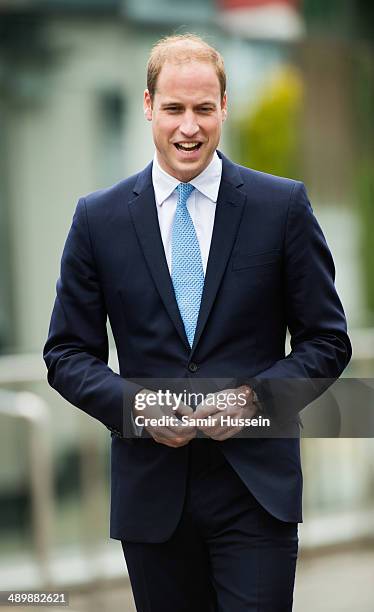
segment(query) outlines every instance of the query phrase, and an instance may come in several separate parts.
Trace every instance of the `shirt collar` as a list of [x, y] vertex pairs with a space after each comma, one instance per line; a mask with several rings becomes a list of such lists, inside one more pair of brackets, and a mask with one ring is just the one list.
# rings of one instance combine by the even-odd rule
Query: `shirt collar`
[[[212, 203], [216, 203], [221, 180], [222, 170], [222, 161], [215, 152], [211, 161], [207, 167], [196, 177], [189, 182], [201, 193], [209, 199]], [[154, 188], [157, 206], [161, 206], [165, 200], [169, 197], [176, 188], [180, 182], [179, 180], [164, 171], [160, 166], [157, 159], [157, 154], [155, 153], [153, 161], [152, 172], [152, 180]]]

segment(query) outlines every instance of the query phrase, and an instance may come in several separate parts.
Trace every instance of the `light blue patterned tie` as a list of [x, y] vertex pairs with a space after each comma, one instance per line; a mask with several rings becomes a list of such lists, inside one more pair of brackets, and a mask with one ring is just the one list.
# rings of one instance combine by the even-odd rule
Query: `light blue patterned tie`
[[177, 188], [178, 192], [178, 201], [172, 231], [172, 280], [177, 302], [190, 346], [192, 346], [196, 328], [204, 283], [204, 273], [199, 245], [192, 219], [187, 208], [187, 200], [194, 188], [190, 183], [180, 183]]

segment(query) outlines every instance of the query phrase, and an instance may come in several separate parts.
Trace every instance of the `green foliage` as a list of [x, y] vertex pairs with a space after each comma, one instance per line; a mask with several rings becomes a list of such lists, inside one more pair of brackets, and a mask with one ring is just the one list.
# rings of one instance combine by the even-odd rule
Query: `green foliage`
[[272, 79], [265, 88], [254, 107], [249, 108], [236, 120], [233, 128], [234, 144], [236, 151], [236, 159], [243, 165], [274, 174], [291, 177], [299, 176], [300, 172], [299, 162], [300, 156], [300, 119], [303, 95], [303, 85], [299, 73], [291, 67], [283, 67]]
[[369, 315], [368, 324], [373, 326], [374, 320], [374, 126], [373, 119], [374, 97], [374, 72], [373, 49], [372, 45], [360, 48], [360, 53], [355, 56], [355, 79], [353, 89], [353, 100], [354, 118], [357, 135], [357, 154], [356, 177], [358, 208], [360, 218], [361, 240], [360, 245], [366, 304]]
[[371, 321], [367, 322], [372, 325], [374, 320], [374, 155], [371, 159], [367, 158], [358, 172], [358, 192], [361, 227], [361, 253], [363, 265], [363, 273], [366, 292], [366, 304], [368, 309], [371, 314]]

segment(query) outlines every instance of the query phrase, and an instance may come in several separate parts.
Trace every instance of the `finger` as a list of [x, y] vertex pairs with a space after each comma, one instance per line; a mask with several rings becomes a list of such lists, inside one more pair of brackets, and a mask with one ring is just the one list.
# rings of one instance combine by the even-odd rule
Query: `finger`
[[218, 435], [222, 429], [220, 426], [212, 427], [214, 426], [199, 426], [198, 429], [202, 432], [209, 437], [212, 437]]
[[[178, 419], [178, 415], [175, 415], [175, 422], [172, 423], [174, 424], [168, 424], [168, 429], [172, 431], [178, 435], [186, 435], [191, 433], [196, 430], [195, 422], [191, 419], [191, 423], [184, 421], [182, 421], [179, 417]], [[191, 415], [183, 415], [186, 416], [191, 417]]]
[[198, 418], [206, 418], [210, 416], [221, 414], [222, 410], [223, 409], [218, 409], [216, 405], [207, 405], [199, 404], [196, 409], [195, 412], [195, 417]]
[[161, 427], [151, 426], [146, 428], [147, 430], [154, 438], [157, 437], [158, 441], [162, 441], [166, 440], [169, 442], [178, 441], [182, 441], [186, 440], [187, 442], [191, 439], [196, 436], [196, 427], [191, 427], [183, 426], [172, 428], [174, 427]]
[[236, 427], [229, 428], [225, 431], [222, 431], [216, 434], [213, 438], [217, 441], [223, 441], [232, 437], [243, 429], [243, 426], [238, 426]]
[[153, 438], [157, 443], [165, 445], [172, 448], [176, 448], [187, 445], [191, 440], [194, 436], [182, 437], [184, 438], [180, 437], [166, 438], [166, 437], [154, 434]]
[[161, 433], [162, 437], [169, 439], [183, 438], [187, 438], [194, 434], [196, 428], [189, 426], [169, 426], [161, 428]]
[[[204, 418], [218, 414], [222, 413], [233, 405], [233, 396], [237, 394], [237, 389], [225, 389], [212, 395], [214, 400], [212, 403], [212, 397], [207, 404], [207, 397], [205, 402], [201, 402], [196, 408], [195, 412], [197, 413], [198, 418]], [[226, 401], [226, 396], [227, 398], [227, 404]]]
[[194, 410], [189, 406], [185, 404], [181, 403], [178, 407], [174, 412], [176, 415], [185, 416], [191, 416], [193, 413], [194, 415]]

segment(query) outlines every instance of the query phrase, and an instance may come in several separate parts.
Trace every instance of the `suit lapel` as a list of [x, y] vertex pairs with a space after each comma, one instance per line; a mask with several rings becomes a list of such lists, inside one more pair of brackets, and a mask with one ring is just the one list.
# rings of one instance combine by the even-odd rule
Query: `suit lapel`
[[[246, 199], [246, 194], [238, 189], [243, 183], [238, 167], [219, 152], [218, 153], [222, 160], [222, 177], [217, 201], [215, 218], [204, 286], [200, 309], [192, 351], [193, 353], [205, 327], [237, 235]], [[152, 183], [152, 162], [139, 175], [134, 188], [135, 197], [129, 204], [129, 208], [134, 227], [154, 282], [166, 309], [178, 333], [188, 349], [190, 349], [176, 299], [166, 259], [159, 226], [154, 191]]]
[[129, 208], [135, 230], [137, 235], [151, 274], [157, 289], [168, 313], [181, 338], [189, 349], [189, 345], [177, 303], [166, 259], [159, 226], [154, 191], [152, 183], [152, 162], [139, 176], [134, 189], [136, 196], [129, 204]]
[[199, 341], [207, 321], [224, 273], [236, 238], [243, 212], [247, 195], [237, 188], [244, 183], [236, 165], [231, 162], [219, 152], [219, 155], [222, 159], [222, 178], [217, 201], [215, 218], [202, 298], [192, 351], [193, 353]]

